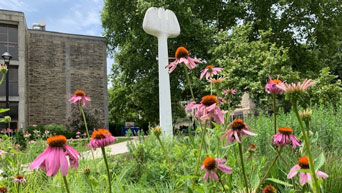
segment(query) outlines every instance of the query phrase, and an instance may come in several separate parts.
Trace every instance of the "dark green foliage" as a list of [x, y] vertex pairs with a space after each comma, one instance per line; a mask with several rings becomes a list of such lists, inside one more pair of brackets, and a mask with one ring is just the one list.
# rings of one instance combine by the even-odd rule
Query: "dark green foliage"
[[[110, 119], [115, 122], [122, 122], [126, 119], [135, 120], [140, 117], [152, 123], [158, 123], [158, 67], [156, 59], [157, 53], [157, 39], [145, 33], [142, 28], [143, 15], [150, 6], [163, 7], [173, 10], [177, 16], [181, 27], [181, 35], [174, 39], [169, 39], [169, 55], [172, 56], [178, 46], [184, 46], [189, 49], [191, 56], [196, 56], [204, 59], [214, 65], [223, 65], [228, 68], [227, 75], [235, 75], [228, 78], [228, 84], [237, 89], [240, 95], [245, 91], [253, 91], [250, 96], [258, 104], [260, 99], [265, 99], [262, 87], [271, 73], [274, 77], [277, 72], [288, 81], [307, 78], [318, 79], [322, 67], [330, 67], [332, 75], [337, 75], [341, 78], [342, 7], [338, 0], [326, 1], [322, 0], [314, 1], [296, 1], [292, 0], [284, 1], [277, 0], [237, 1], [204, 0], [196, 1], [167, 1], [148, 0], [140, 1], [136, 0], [126, 1], [106, 0], [104, 9], [102, 13], [102, 22], [105, 29], [105, 35], [108, 41], [108, 47], [111, 53], [115, 53], [115, 61], [113, 65], [111, 78], [113, 85], [109, 92], [110, 100]], [[186, 85], [183, 69], [179, 68], [171, 74], [171, 89], [173, 109], [177, 109], [178, 101], [186, 101], [190, 99], [190, 93]], [[198, 101], [204, 95], [208, 93], [204, 88], [204, 82], [198, 80], [200, 70], [204, 68], [206, 63], [191, 72], [194, 80], [194, 92]], [[231, 32], [233, 26], [240, 25], [250, 23], [245, 32], [240, 29], [241, 35], [240, 39], [229, 39], [238, 35], [225, 37], [227, 32]], [[240, 68], [228, 69], [231, 63], [246, 65], [245, 69]], [[174, 118], [182, 117], [184, 112], [176, 110], [174, 114]], [[217, 48], [225, 52], [208, 52]], [[333, 79], [329, 83], [335, 83], [337, 79]], [[253, 79], [250, 84], [246, 81]], [[215, 35], [221, 38], [214, 39]], [[240, 79], [241, 83], [235, 84]], [[221, 49], [218, 41], [222, 44]], [[227, 49], [222, 49], [226, 45]]]
[[[68, 128], [74, 132], [81, 131], [85, 132], [86, 130], [83, 117], [81, 112], [78, 106], [74, 105], [72, 105], [71, 114], [66, 123], [65, 127]], [[94, 108], [90, 105], [88, 105], [83, 107], [83, 108], [85, 115], [89, 132], [97, 128], [103, 128], [103, 125], [101, 125], [100, 120], [100, 110], [96, 108]]]
[[[76, 133], [62, 125], [39, 125], [37, 126], [30, 126], [27, 130], [27, 132], [31, 134], [31, 139], [35, 139], [35, 135], [37, 135], [40, 137], [47, 138], [45, 137], [49, 136], [44, 134], [45, 131], [49, 131], [50, 135], [63, 135], [67, 138], [74, 138]], [[36, 133], [34, 132], [35, 130], [40, 132]]]

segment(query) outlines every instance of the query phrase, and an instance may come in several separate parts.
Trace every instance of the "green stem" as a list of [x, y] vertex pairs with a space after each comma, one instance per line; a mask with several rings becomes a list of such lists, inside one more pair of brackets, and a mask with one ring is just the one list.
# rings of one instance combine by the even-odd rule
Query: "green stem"
[[[199, 157], [198, 155], [195, 171], [195, 176], [197, 176], [198, 171], [200, 163], [202, 150], [204, 142], [205, 133], [207, 124], [207, 122], [205, 122], [205, 127], [203, 128], [201, 124], [202, 129], [201, 144], [200, 143]], [[194, 186], [196, 179], [194, 178], [192, 186], [192, 189], [194, 189]]]
[[63, 179], [67, 193], [70, 193], [69, 187], [67, 181], [66, 176], [63, 176]]
[[274, 134], [278, 133], [277, 132], [277, 124], [276, 119], [277, 121], [277, 116], [276, 101], [276, 94], [272, 94], [273, 96], [273, 109], [274, 113], [273, 111], [274, 117]]
[[20, 182], [18, 182], [18, 188], [17, 186], [18, 190], [17, 188], [17, 193], [20, 193]]
[[314, 185], [314, 189], [313, 187], [314, 192], [320, 192], [317, 180], [317, 176], [316, 175], [315, 170], [311, 153], [310, 149], [310, 145], [309, 140], [306, 133], [304, 128], [303, 121], [302, 121], [298, 112], [297, 105], [297, 101], [294, 101], [293, 104], [293, 110], [297, 118], [300, 125], [301, 130], [303, 134], [305, 145], [309, 160], [309, 167], [311, 171], [313, 177]]
[[2, 84], [6, 76], [7, 72], [8, 71], [4, 72], [3, 71], [2, 77], [0, 82], [0, 86]]
[[212, 87], [213, 83], [211, 81], [210, 86], [210, 90], [211, 96], [213, 91], [213, 85]]
[[165, 155], [165, 159], [167, 160], [169, 166], [170, 172], [173, 182], [174, 186], [176, 186], [175, 179], [175, 178], [171, 164], [168, 154], [168, 152], [167, 152], [165, 147], [162, 142], [159, 136], [157, 138], [160, 144]]
[[239, 150], [241, 165], [243, 173], [244, 180], [247, 192], [248, 193], [249, 193], [248, 187], [248, 183], [245, 170], [244, 162], [243, 158], [242, 145], [243, 144], [239, 143], [238, 142]]
[[309, 143], [311, 143], [310, 138], [310, 128], [309, 121], [304, 121], [306, 126], [307, 134], [307, 138], [308, 136]]
[[92, 184], [91, 184], [89, 179], [87, 175], [86, 177], [86, 180], [90, 187], [91, 193], [93, 193], [93, 189]]
[[280, 152], [281, 153], [283, 147], [279, 147], [281, 148], [279, 149], [277, 155], [272, 162], [266, 173], [262, 179], [260, 181], [256, 189], [255, 188], [256, 193], [260, 187], [263, 183], [266, 178], [271, 170], [275, 164], [277, 160], [280, 156]]
[[111, 182], [111, 177], [108, 164], [106, 156], [105, 149], [104, 147], [101, 147], [102, 152], [106, 167], [108, 179], [109, 191], [109, 193], [112, 193]]
[[195, 102], [195, 99], [192, 88], [191, 81], [188, 74], [188, 70], [185, 64], [184, 65], [183, 64], [185, 73], [188, 83], [188, 85], [190, 89], [191, 95], [194, 102]]
[[[86, 119], [84, 111], [81, 103], [79, 103], [79, 107], [82, 114], [83, 119], [86, 130], [87, 138], [88, 138], [88, 142], [90, 142], [90, 137], [89, 133]], [[95, 156], [94, 155], [93, 149], [91, 147], [91, 152], [93, 159], [94, 160], [95, 160]]]
[[217, 173], [219, 181], [223, 188], [224, 192], [226, 192], [226, 190], [223, 183], [219, 174]]

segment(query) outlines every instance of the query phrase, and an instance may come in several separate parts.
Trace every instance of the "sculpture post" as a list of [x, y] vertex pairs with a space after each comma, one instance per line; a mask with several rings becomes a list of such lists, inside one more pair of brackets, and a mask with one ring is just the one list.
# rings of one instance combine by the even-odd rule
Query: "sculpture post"
[[164, 68], [168, 65], [168, 55], [167, 38], [171, 38], [179, 36], [180, 31], [180, 27], [176, 16], [172, 11], [159, 8], [151, 7], [146, 11], [143, 23], [143, 28], [145, 32], [158, 38], [158, 52], [159, 86], [159, 111], [160, 125], [163, 131], [164, 135], [172, 137], [173, 136], [172, 123], [171, 103], [170, 84], [168, 69]]

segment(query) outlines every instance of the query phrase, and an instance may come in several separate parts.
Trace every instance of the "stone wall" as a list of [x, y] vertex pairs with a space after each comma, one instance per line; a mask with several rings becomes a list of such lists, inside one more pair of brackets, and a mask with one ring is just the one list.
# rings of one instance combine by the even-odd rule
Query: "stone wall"
[[71, 106], [68, 101], [71, 93], [78, 89], [84, 90], [88, 96], [92, 98], [91, 105], [101, 110], [102, 123], [103, 127], [108, 128], [108, 112], [106, 60], [106, 43], [104, 38], [98, 37], [67, 34], [53, 32], [34, 30], [29, 30], [28, 51], [27, 85], [28, 91], [28, 125], [64, 124], [70, 114]]

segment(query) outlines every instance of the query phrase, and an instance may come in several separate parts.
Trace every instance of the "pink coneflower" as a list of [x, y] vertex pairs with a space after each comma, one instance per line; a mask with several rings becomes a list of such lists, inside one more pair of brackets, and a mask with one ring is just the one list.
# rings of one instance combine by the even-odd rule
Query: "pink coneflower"
[[215, 75], [218, 75], [216, 74], [224, 69], [219, 67], [214, 67], [213, 65], [209, 65], [207, 66], [206, 66], [204, 70], [202, 72], [200, 76], [200, 80], [201, 79], [205, 76], [206, 76], [206, 78], [208, 81], [210, 76], [211, 77]]
[[231, 88], [227, 88], [227, 89], [223, 91], [223, 94], [226, 96], [230, 94], [235, 94], [237, 91], [236, 90]]
[[223, 114], [218, 105], [219, 102], [216, 96], [214, 95], [208, 95], [203, 97], [202, 98], [200, 105], [193, 102], [192, 102], [186, 106], [186, 110], [188, 110], [197, 109], [196, 116], [197, 119], [201, 121], [203, 121], [207, 120], [211, 118], [215, 119], [216, 123], [220, 123], [224, 124], [224, 118]]
[[37, 134], [41, 131], [37, 130], [32, 131], [36, 134]]
[[8, 152], [6, 152], [2, 150], [0, 150], [0, 156], [2, 156], [6, 154]]
[[178, 47], [175, 54], [175, 61], [166, 66], [166, 68], [169, 68], [169, 72], [170, 74], [173, 70], [174, 71], [178, 64], [183, 63], [191, 70], [197, 67], [196, 63], [202, 63], [200, 59], [196, 59], [189, 57], [189, 53], [187, 49], [184, 47]]
[[70, 95], [71, 97], [71, 99], [69, 99], [69, 102], [73, 104], [80, 103], [82, 103], [82, 106], [85, 106], [86, 103], [92, 100], [91, 99], [91, 98], [86, 96], [85, 92], [82, 90], [76, 90], [74, 93], [74, 95]]
[[204, 181], [207, 181], [209, 177], [209, 179], [214, 179], [219, 180], [216, 170], [218, 169], [225, 173], [230, 174], [232, 173], [232, 168], [223, 164], [219, 164], [227, 161], [225, 160], [227, 159], [215, 158], [215, 159], [212, 157], [207, 157], [203, 162], [202, 166], [201, 167], [202, 170], [205, 170]]
[[234, 143], [235, 141], [239, 141], [237, 142], [241, 143], [240, 138], [245, 135], [254, 136], [258, 135], [249, 131], [250, 128], [244, 123], [242, 119], [235, 119], [231, 125], [230, 124], [230, 129], [221, 137], [226, 138], [226, 145], [229, 144]]
[[14, 131], [12, 129], [8, 128], [7, 129], [7, 133], [12, 133]]
[[[296, 174], [297, 176], [298, 170], [303, 169], [309, 169], [309, 161], [308, 157], [302, 157], [298, 159], [298, 164], [297, 164], [293, 167], [291, 169], [287, 177], [288, 179], [293, 178]], [[305, 185], [308, 181], [311, 181], [311, 175], [310, 173], [300, 172], [300, 182], [301, 186]], [[318, 178], [322, 178], [324, 179], [328, 177], [329, 176], [325, 173], [321, 171], [317, 170], [316, 173], [316, 174]]]
[[281, 83], [283, 82], [280, 79], [279, 81], [279, 76], [278, 74], [277, 79], [272, 79], [270, 75], [269, 78], [269, 80], [266, 85], [265, 87], [265, 91], [268, 93], [275, 94], [280, 94], [284, 93], [284, 90], [279, 88], [279, 87], [276, 86]]
[[15, 182], [17, 182], [21, 184], [25, 184], [26, 182], [26, 178], [25, 180], [24, 176], [20, 175], [18, 176], [17, 176], [12, 180]]
[[76, 135], [80, 135], [81, 134], [79, 130], [78, 132], [77, 130]]
[[305, 79], [303, 83], [299, 82], [297, 84], [293, 83], [290, 84], [282, 82], [276, 85], [276, 86], [284, 92], [286, 93], [290, 93], [303, 92], [311, 86], [316, 84], [316, 82], [310, 79]]
[[226, 78], [224, 77], [219, 77], [215, 79], [211, 78], [207, 81], [211, 83], [214, 84], [218, 84], [223, 82]]
[[37, 142], [35, 140], [31, 140], [30, 139], [29, 144], [35, 144]]
[[61, 135], [56, 135], [58, 136], [53, 136], [48, 138], [47, 141], [48, 146], [43, 153], [38, 156], [32, 163], [30, 166], [31, 170], [35, 169], [39, 167], [47, 172], [46, 176], [55, 176], [58, 172], [60, 168], [63, 176], [66, 176], [68, 172], [69, 167], [68, 164], [67, 155], [69, 158], [70, 167], [76, 169], [78, 168], [79, 156], [79, 152], [66, 144], [67, 140], [65, 136]]
[[297, 138], [293, 135], [292, 136], [293, 130], [293, 129], [285, 127], [280, 127], [278, 130], [279, 133], [275, 134], [273, 137], [273, 143], [278, 146], [284, 146], [288, 144], [292, 144], [293, 149], [297, 148], [295, 147], [300, 147], [300, 144]]
[[50, 133], [49, 130], [45, 130], [44, 133], [47, 135]]
[[94, 150], [99, 147], [104, 147], [113, 144], [115, 139], [108, 130], [104, 129], [96, 129], [98, 130], [94, 130], [91, 137], [92, 138], [90, 142], [87, 146], [91, 146]]
[[76, 139], [79, 139], [80, 137], [80, 135], [76, 135]]
[[1, 132], [2, 134], [3, 132], [3, 134], [7, 132], [7, 130], [6, 129], [2, 129]]
[[24, 137], [27, 138], [28, 138], [32, 135], [29, 133], [24, 133]]

